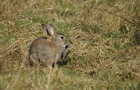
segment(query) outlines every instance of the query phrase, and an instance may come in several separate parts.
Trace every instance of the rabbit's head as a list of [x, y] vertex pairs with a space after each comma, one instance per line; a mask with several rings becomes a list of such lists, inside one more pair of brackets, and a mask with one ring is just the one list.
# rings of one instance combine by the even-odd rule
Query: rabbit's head
[[68, 42], [67, 38], [62, 34], [60, 33], [56, 33], [53, 25], [54, 24], [48, 23], [48, 25], [43, 24], [41, 25], [46, 34], [50, 35], [49, 36], [49, 39], [48, 37], [47, 42], [52, 43], [55, 45], [60, 46], [65, 48], [67, 46]]

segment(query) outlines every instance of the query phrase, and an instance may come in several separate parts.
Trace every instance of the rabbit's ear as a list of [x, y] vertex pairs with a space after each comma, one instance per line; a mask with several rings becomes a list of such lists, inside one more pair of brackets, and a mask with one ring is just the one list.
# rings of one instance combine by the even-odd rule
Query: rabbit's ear
[[55, 32], [53, 24], [49, 23], [48, 24], [47, 26], [44, 24], [41, 25], [46, 34], [53, 36]]
[[48, 26], [48, 31], [49, 35], [53, 36], [55, 33], [54, 27], [53, 24], [49, 23], [48, 22], [47, 28]]
[[45, 33], [48, 34], [48, 29], [46, 25], [45, 24], [41, 24], [42, 27]]

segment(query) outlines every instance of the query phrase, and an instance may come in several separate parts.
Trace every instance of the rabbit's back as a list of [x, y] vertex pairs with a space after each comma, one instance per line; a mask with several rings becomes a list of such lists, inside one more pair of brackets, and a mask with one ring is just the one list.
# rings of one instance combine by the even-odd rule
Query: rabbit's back
[[39, 38], [38, 38], [32, 42], [31, 46], [30, 47], [29, 53], [31, 54], [32, 53], [38, 52], [44, 50], [46, 48], [41, 47], [45, 45], [46, 47], [47, 41], [48, 38], [46, 37], [41, 37]]

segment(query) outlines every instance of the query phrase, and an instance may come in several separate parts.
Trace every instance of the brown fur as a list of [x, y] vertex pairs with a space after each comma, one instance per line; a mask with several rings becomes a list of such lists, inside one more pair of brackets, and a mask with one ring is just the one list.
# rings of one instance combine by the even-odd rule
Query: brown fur
[[47, 42], [52, 42], [52, 36], [48, 36], [50, 37], [47, 39]]

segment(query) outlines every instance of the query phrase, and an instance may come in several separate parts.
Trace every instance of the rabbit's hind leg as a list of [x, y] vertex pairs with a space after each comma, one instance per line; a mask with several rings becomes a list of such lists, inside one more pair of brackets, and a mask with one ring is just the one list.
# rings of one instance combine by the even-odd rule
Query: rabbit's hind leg
[[33, 65], [38, 63], [38, 61], [36, 53], [33, 53], [29, 55], [29, 57], [30, 65], [33, 66]]

